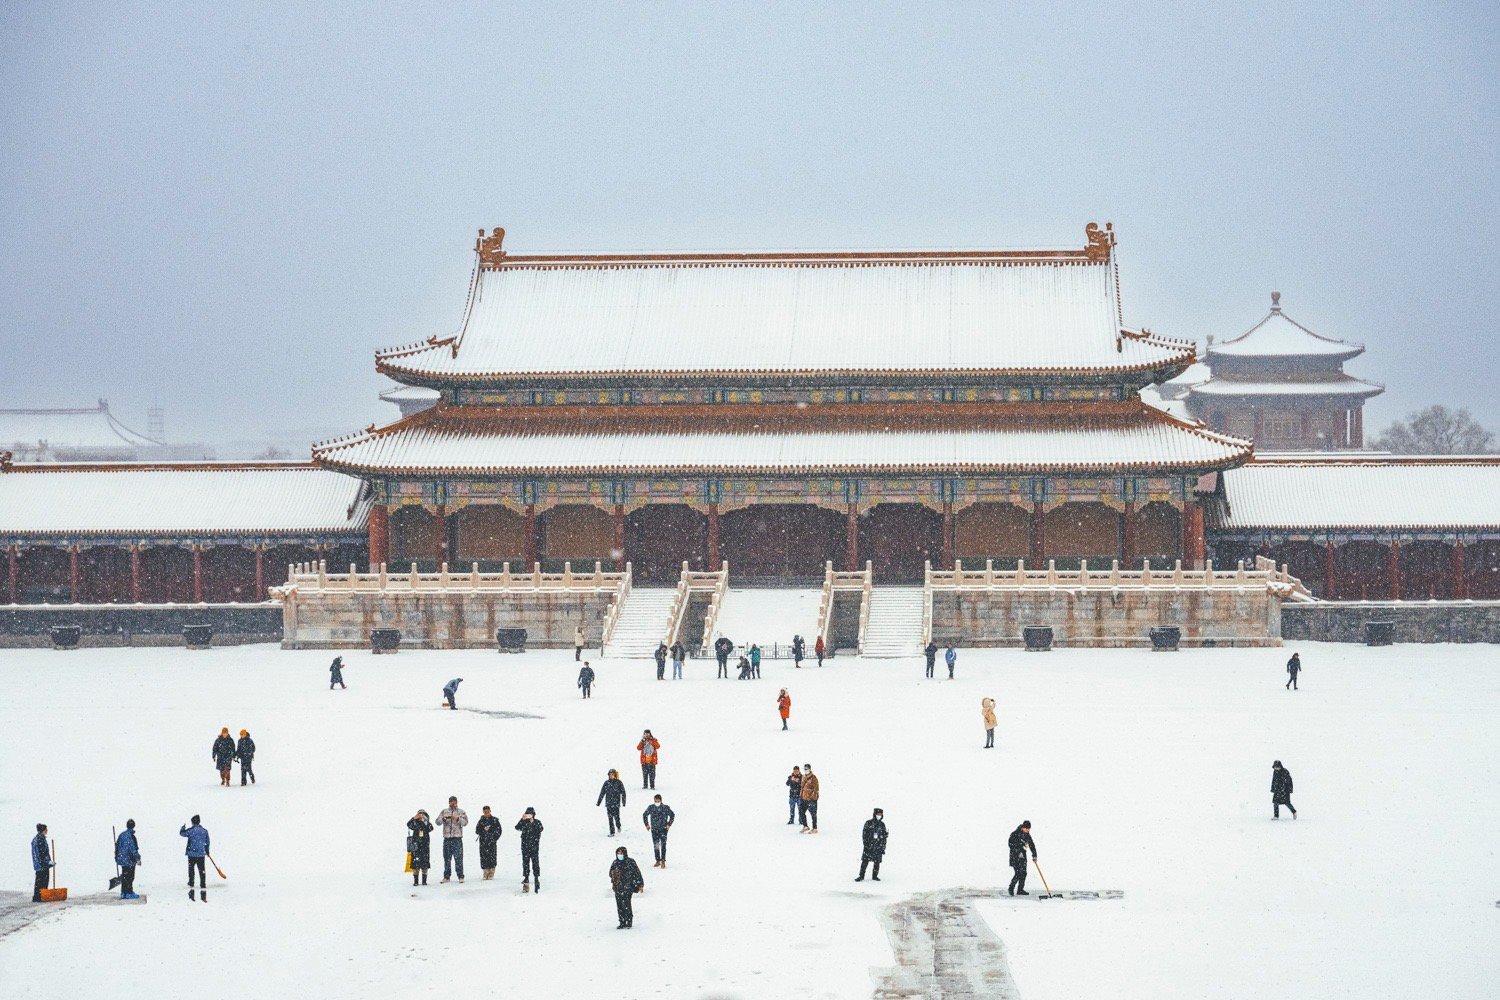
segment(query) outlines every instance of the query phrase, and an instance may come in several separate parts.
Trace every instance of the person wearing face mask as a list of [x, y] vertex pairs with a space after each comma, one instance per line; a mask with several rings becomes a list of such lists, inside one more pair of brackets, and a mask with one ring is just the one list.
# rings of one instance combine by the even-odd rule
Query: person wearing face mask
[[865, 822], [862, 832], [862, 844], [863, 848], [860, 867], [856, 882], [863, 881], [866, 876], [867, 866], [873, 863], [873, 881], [880, 881], [879, 873], [889, 834], [883, 820], [883, 809], [875, 808], [871, 819]]
[[609, 868], [609, 876], [616, 903], [619, 922], [616, 929], [627, 929], [633, 927], [633, 916], [632, 895], [644, 891], [644, 879], [636, 862], [628, 856], [628, 850], [622, 846], [616, 850], [616, 859]]

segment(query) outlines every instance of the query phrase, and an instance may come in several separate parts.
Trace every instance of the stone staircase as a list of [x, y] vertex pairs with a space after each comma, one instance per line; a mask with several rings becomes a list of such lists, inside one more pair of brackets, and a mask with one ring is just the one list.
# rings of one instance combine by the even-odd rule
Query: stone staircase
[[871, 591], [869, 616], [861, 654], [866, 657], [879, 658], [892, 658], [921, 655], [925, 594], [923, 587], [897, 587], [876, 585]]
[[607, 656], [625, 658], [649, 658], [667, 633], [670, 623], [668, 617], [672, 610], [676, 592], [674, 588], [656, 588], [634, 587], [626, 598], [612, 635], [604, 651]]

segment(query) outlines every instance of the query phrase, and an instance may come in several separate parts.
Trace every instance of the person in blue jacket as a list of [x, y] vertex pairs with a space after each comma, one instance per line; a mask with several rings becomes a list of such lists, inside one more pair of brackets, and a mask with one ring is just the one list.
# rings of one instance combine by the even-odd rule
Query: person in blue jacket
[[208, 831], [201, 824], [200, 816], [194, 815], [191, 819], [191, 825], [184, 825], [180, 830], [180, 835], [187, 839], [186, 855], [188, 860], [188, 873], [190, 893], [190, 899], [194, 898], [193, 894], [195, 869], [197, 874], [198, 882], [203, 891], [203, 901], [206, 902], [206, 873], [205, 860], [210, 850], [210, 837]]
[[948, 672], [948, 676], [950, 680], [954, 679], [954, 673], [957, 657], [957, 652], [955, 647], [950, 643], [946, 649], [944, 656]]
[[45, 823], [37, 823], [36, 828], [37, 833], [31, 842], [31, 857], [35, 875], [34, 888], [32, 902], [37, 903], [42, 902], [40, 891], [47, 887], [50, 874], [53, 864], [46, 836], [48, 828]]
[[443, 689], [443, 694], [448, 706], [450, 710], [456, 710], [456, 691], [463, 678], [457, 677], [447, 682]]
[[124, 830], [118, 836], [115, 843], [115, 863], [121, 867], [118, 882], [121, 892], [120, 899], [131, 900], [140, 898], [134, 891], [135, 870], [141, 861], [141, 857], [133, 819], [128, 819]]

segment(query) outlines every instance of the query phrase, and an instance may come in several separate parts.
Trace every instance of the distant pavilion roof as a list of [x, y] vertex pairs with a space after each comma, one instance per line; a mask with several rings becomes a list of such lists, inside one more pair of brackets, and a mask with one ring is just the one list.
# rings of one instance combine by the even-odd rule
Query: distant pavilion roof
[[1272, 304], [1270, 312], [1248, 331], [1233, 339], [1209, 345], [1207, 353], [1210, 366], [1215, 357], [1264, 359], [1285, 358], [1313, 358], [1342, 361], [1355, 357], [1364, 351], [1364, 345], [1324, 337], [1308, 329], [1284, 314], [1280, 304], [1280, 292], [1272, 292]]
[[86, 451], [132, 453], [140, 448], [156, 446], [162, 443], [137, 432], [119, 422], [110, 411], [107, 402], [101, 399], [96, 406], [73, 408], [32, 408], [0, 409], [0, 451], [10, 450], [23, 454], [38, 450], [44, 442], [49, 453], [64, 454]]
[[1334, 396], [1367, 398], [1383, 393], [1384, 387], [1336, 372], [1325, 372], [1314, 378], [1271, 381], [1258, 381], [1218, 378], [1189, 387], [1189, 394], [1195, 396], [1239, 397], [1250, 396]]
[[357, 474], [437, 475], [590, 475], [853, 472], [986, 474], [1066, 472], [1196, 472], [1239, 464], [1250, 457], [1250, 443], [1177, 419], [1137, 401], [1076, 406], [1037, 404], [1023, 418], [1001, 408], [966, 410], [961, 414], [867, 406], [765, 415], [753, 421], [720, 408], [692, 411], [687, 407], [633, 408], [613, 418], [576, 414], [566, 419], [540, 419], [498, 414], [491, 408], [439, 406], [388, 425], [317, 445], [313, 457], [323, 465]]
[[567, 254], [513, 255], [501, 249], [502, 230], [477, 242], [478, 261], [463, 328], [458, 334], [377, 352], [377, 368], [399, 382], [435, 385], [551, 378], [598, 379], [622, 376], [838, 376], [880, 373], [1100, 373], [1179, 370], [1194, 360], [1194, 345], [1122, 329], [1111, 231], [1089, 224], [1087, 247], [1078, 250]]

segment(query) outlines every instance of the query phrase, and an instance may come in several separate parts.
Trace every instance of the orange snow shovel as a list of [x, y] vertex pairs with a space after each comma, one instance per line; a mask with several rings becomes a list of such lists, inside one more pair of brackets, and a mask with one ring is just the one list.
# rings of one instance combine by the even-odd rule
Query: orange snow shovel
[[1033, 856], [1033, 863], [1042, 882], [1046, 891], [1045, 894], [1038, 896], [1038, 899], [1059, 898], [1061, 897], [1057, 894], [1052, 893], [1041, 870], [1036, 858]]
[[67, 888], [59, 888], [55, 887], [57, 852], [55, 838], [51, 843], [53, 864], [50, 875], [53, 886], [39, 890], [40, 899], [44, 902], [59, 902], [66, 901], [68, 894]]

